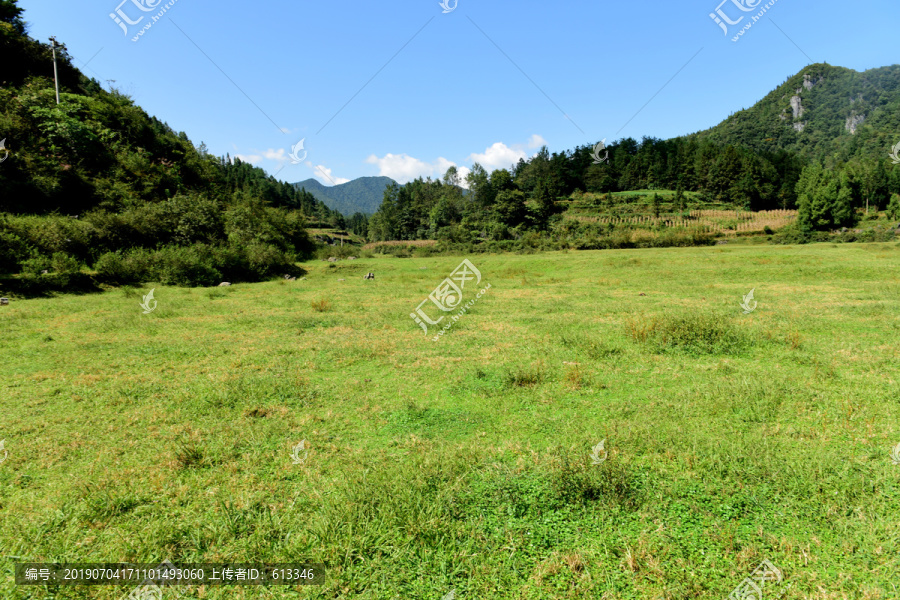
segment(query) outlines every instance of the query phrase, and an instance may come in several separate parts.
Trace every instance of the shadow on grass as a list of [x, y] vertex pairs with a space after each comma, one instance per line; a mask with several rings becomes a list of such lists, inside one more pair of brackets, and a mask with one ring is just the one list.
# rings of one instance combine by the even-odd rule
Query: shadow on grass
[[50, 274], [36, 275], [24, 274], [22, 275], [0, 275], [0, 295], [24, 299], [35, 298], [44, 298], [64, 293], [69, 294], [80, 294], [99, 293], [104, 291], [93, 277], [85, 274]]
[[[48, 273], [38, 274], [0, 275], [0, 296], [22, 299], [45, 298], [63, 294], [79, 295], [101, 293], [111, 288], [127, 288], [132, 285], [139, 285], [143, 283], [139, 281], [120, 281], [104, 279], [85, 273]], [[285, 275], [258, 279], [235, 277], [224, 280], [234, 283], [255, 283], [278, 280], [288, 276], [297, 278], [307, 275], [306, 269], [295, 266], [285, 270]], [[199, 284], [194, 286], [182, 286], [185, 287], [207, 287]], [[171, 283], [161, 282], [165, 285], [172, 285]]]

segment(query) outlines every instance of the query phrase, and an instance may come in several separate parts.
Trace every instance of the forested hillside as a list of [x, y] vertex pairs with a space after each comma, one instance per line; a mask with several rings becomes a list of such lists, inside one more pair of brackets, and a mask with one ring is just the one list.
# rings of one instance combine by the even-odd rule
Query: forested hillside
[[699, 133], [696, 137], [717, 143], [740, 145], [758, 152], [788, 151], [812, 160], [826, 160], [831, 165], [849, 162], [867, 162], [887, 159], [891, 147], [900, 141], [900, 64], [861, 72], [820, 63], [807, 67], [774, 90], [751, 108], [737, 112], [717, 126]]
[[57, 105], [54, 82], [42, 74], [54, 72], [51, 47], [27, 37], [21, 11], [15, 0], [0, 0], [0, 128], [0, 135], [9, 154], [0, 166], [0, 274], [5, 288], [50, 289], [88, 281], [84, 271], [96, 271], [96, 281], [131, 282], [146, 280], [196, 285], [217, 283], [223, 279], [254, 280], [294, 270], [293, 263], [313, 249], [304, 227], [310, 219], [342, 226], [342, 217], [304, 191], [266, 175], [264, 171], [239, 160], [213, 156], [154, 117], [149, 116], [124, 93], [105, 90], [74, 67], [64, 47], [56, 49], [61, 101]]
[[546, 147], [528, 161], [521, 160], [511, 172], [503, 169], [488, 173], [476, 163], [466, 181], [472, 196], [464, 197], [457, 187], [455, 168], [440, 182], [418, 180], [402, 188], [388, 188], [380, 210], [369, 221], [368, 233], [371, 240], [428, 238], [472, 241], [476, 237], [489, 240], [518, 239], [526, 231], [559, 235], [568, 201], [583, 193], [602, 195], [605, 208], [624, 215], [636, 212], [628, 203], [641, 201], [639, 196], [620, 193], [641, 190], [665, 190], [675, 193], [667, 210], [677, 220], [689, 220], [689, 210], [707, 205], [746, 211], [799, 209], [800, 240], [812, 233], [855, 224], [860, 211], [888, 210], [890, 217], [900, 219], [900, 168], [889, 157], [892, 145], [900, 140], [900, 66], [861, 72], [824, 65], [811, 65], [785, 83], [752, 108], [737, 114], [711, 130], [668, 140], [626, 138], [599, 149], [587, 144], [566, 152], [550, 153]]
[[297, 189], [304, 189], [331, 208], [347, 216], [357, 213], [370, 214], [376, 212], [379, 207], [386, 187], [395, 182], [389, 177], [377, 176], [379, 177], [361, 177], [345, 183], [327, 187], [314, 179], [309, 179], [293, 184]]

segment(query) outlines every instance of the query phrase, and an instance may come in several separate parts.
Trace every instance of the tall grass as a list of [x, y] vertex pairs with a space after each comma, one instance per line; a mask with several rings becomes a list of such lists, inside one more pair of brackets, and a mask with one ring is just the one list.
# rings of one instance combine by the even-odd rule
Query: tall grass
[[733, 319], [719, 315], [697, 312], [680, 315], [672, 314], [650, 317], [631, 317], [626, 320], [625, 327], [628, 336], [634, 341], [647, 346], [656, 352], [677, 351], [692, 355], [713, 354], [740, 354], [749, 348], [755, 341], [754, 334], [737, 324]]

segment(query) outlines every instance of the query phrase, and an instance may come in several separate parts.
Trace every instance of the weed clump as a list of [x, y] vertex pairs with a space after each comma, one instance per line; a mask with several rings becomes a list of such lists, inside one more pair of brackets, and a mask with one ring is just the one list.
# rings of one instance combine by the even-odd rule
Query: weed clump
[[322, 299], [320, 300], [311, 302], [311, 308], [316, 311], [321, 313], [324, 312], [328, 312], [331, 308], [331, 303], [326, 299]]
[[626, 321], [626, 334], [635, 342], [648, 346], [654, 351], [660, 353], [675, 351], [693, 355], [718, 354], [739, 354], [751, 346], [753, 341], [750, 335], [727, 318], [716, 315], [696, 313], [688, 315], [667, 315], [649, 318], [633, 318]]
[[514, 369], [507, 373], [504, 380], [506, 387], [532, 387], [544, 383], [548, 378], [547, 372], [543, 365], [533, 367], [521, 367]]

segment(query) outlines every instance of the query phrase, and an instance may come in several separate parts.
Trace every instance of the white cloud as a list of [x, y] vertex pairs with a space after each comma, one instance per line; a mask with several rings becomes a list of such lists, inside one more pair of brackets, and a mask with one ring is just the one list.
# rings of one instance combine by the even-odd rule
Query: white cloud
[[307, 166], [313, 168], [314, 176], [318, 179], [325, 185], [337, 185], [349, 182], [351, 180], [332, 175], [332, 170], [322, 165], [318, 165], [314, 166], [310, 161], [307, 161]]
[[[367, 163], [377, 165], [380, 175], [390, 177], [403, 185], [420, 177], [425, 178], [441, 179], [450, 166], [456, 166], [461, 186], [466, 187], [465, 178], [471, 171], [470, 167], [462, 166], [443, 157], [439, 157], [431, 163], [405, 154], [388, 154], [380, 158], [372, 154], [366, 159]], [[501, 142], [494, 143], [482, 153], [472, 153], [466, 159], [471, 163], [477, 162], [490, 173], [496, 169], [511, 168], [521, 159], [529, 159], [529, 154], [525, 150], [538, 148], [546, 144], [546, 140], [538, 134], [533, 134], [525, 144], [516, 144], [509, 146]]]
[[280, 163], [286, 161], [289, 157], [285, 156], [285, 150], [282, 148], [277, 150], [269, 149], [262, 154], [266, 159], [278, 161], [276, 162]]
[[402, 184], [407, 183], [421, 177], [441, 178], [450, 166], [456, 166], [453, 162], [441, 157], [433, 163], [429, 163], [405, 154], [396, 155], [389, 153], [382, 158], [372, 155], [365, 159], [367, 163], [376, 165], [379, 170], [379, 175], [389, 177]]
[[485, 153], [474, 153], [469, 156], [468, 160], [479, 163], [489, 173], [496, 169], [509, 168], [521, 159], [526, 159], [527, 155], [524, 151], [515, 147], [509, 147], [501, 142], [497, 142], [485, 150]]
[[527, 146], [530, 150], [531, 149], [539, 148], [547, 144], [546, 140], [541, 136], [537, 134], [533, 134], [529, 139]]
[[285, 156], [285, 149], [280, 149], [276, 150], [271, 148], [259, 154], [251, 154], [247, 155], [239, 154], [235, 154], [234, 156], [244, 162], [256, 165], [265, 159], [274, 161], [278, 164], [281, 164], [289, 160], [289, 156]]
[[378, 166], [380, 176], [387, 176], [402, 184], [412, 181], [420, 177], [424, 178], [431, 177], [436, 180], [441, 179], [450, 167], [457, 167], [460, 186], [466, 188], [465, 176], [472, 170], [468, 167], [460, 166], [454, 162], [442, 157], [437, 158], [432, 164], [405, 154], [396, 155], [389, 153], [382, 158], [372, 155], [367, 158], [366, 162]]
[[468, 190], [468, 185], [465, 179], [471, 171], [470, 167], [461, 166], [457, 168], [459, 178], [459, 182], [461, 187]]

